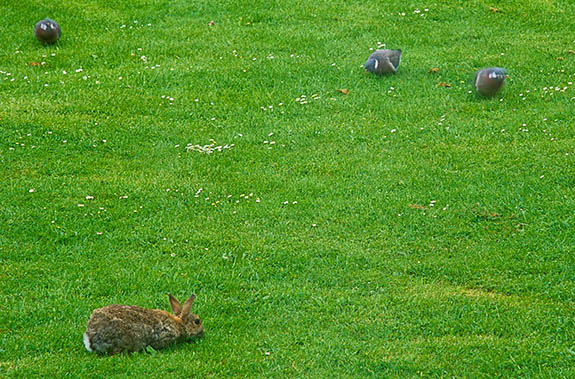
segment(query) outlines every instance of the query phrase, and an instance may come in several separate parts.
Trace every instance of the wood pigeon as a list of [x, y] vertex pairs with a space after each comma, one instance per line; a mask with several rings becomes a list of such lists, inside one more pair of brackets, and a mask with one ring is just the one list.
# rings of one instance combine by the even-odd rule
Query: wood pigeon
[[395, 73], [400, 62], [401, 56], [401, 50], [391, 50], [385, 49], [383, 50], [377, 50], [370, 55], [367, 61], [364, 66], [367, 71], [379, 75], [390, 73]]
[[481, 95], [487, 97], [492, 97], [496, 95], [503, 86], [506, 76], [506, 70], [502, 68], [494, 67], [490, 68], [486, 68], [478, 71], [475, 75], [474, 85], [477, 92]]
[[54, 21], [48, 18], [38, 21], [35, 26], [34, 33], [37, 39], [44, 44], [52, 44], [56, 42], [59, 38], [61, 34], [61, 30], [59, 25]]

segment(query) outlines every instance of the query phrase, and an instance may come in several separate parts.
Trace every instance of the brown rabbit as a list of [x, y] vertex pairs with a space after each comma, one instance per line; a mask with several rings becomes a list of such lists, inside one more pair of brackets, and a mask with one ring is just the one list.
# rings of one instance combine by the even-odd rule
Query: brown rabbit
[[84, 336], [84, 343], [87, 350], [91, 352], [114, 354], [124, 352], [131, 352], [140, 351], [149, 346], [155, 349], [162, 349], [174, 343], [202, 337], [204, 329], [200, 319], [197, 315], [190, 313], [195, 295], [190, 296], [182, 305], [169, 293], [169, 301], [174, 315], [160, 309], [148, 309], [137, 306], [121, 305], [111, 305], [94, 310], [88, 322]]

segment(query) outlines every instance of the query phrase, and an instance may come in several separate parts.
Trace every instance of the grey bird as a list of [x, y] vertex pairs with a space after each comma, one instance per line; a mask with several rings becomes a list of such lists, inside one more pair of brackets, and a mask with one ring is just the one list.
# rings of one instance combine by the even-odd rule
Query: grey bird
[[396, 72], [400, 62], [402, 53], [401, 50], [392, 50], [384, 49], [382, 50], [377, 50], [369, 56], [367, 61], [364, 66], [367, 71], [379, 75], [383, 75], [389, 73], [394, 73]]
[[53, 20], [47, 18], [37, 22], [35, 26], [34, 32], [35, 36], [38, 40], [44, 44], [52, 44], [56, 42], [60, 38], [61, 32], [60, 26]]
[[491, 97], [495, 96], [504, 85], [505, 80], [507, 73], [505, 69], [496, 67], [488, 68], [480, 70], [475, 74], [474, 85], [477, 92], [481, 95], [487, 97]]

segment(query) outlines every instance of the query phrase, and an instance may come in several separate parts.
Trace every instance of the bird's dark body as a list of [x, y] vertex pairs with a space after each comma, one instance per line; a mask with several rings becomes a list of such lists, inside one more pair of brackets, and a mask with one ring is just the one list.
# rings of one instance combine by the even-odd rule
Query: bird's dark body
[[477, 92], [482, 96], [488, 97], [492, 97], [496, 95], [501, 89], [504, 85], [505, 82], [506, 72], [504, 69], [496, 67], [479, 70], [476, 74], [474, 80], [474, 86]]
[[44, 44], [52, 44], [56, 42], [60, 38], [61, 34], [61, 30], [59, 25], [53, 20], [47, 18], [40, 21], [35, 25], [34, 33], [37, 39]]

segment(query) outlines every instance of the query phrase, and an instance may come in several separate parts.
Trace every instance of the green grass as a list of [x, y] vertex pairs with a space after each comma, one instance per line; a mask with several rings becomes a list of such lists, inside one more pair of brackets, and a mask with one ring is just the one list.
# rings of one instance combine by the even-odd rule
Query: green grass
[[[575, 137], [575, 80], [574, 3], [570, 1], [311, 1], [102, 1], [50, 3], [27, 0], [0, 7], [0, 177], [0, 375], [11, 377], [220, 377], [224, 376], [267, 377], [575, 377]], [[181, 298], [196, 292], [194, 310], [205, 321], [205, 339], [159, 352], [103, 357], [85, 352], [81, 337], [92, 309], [115, 302], [168, 309], [167, 291]], [[474, 71], [485, 66], [506, 67], [511, 77], [498, 99], [484, 100], [469, 92]], [[379, 78], [365, 74], [361, 66], [378, 42], [405, 52], [397, 75]], [[60, 22], [63, 32], [59, 44], [43, 48], [33, 37], [34, 22], [48, 16]], [[185, 150], [186, 144], [210, 144], [235, 146], [209, 154]], [[295, 101], [305, 94], [307, 105]]]

